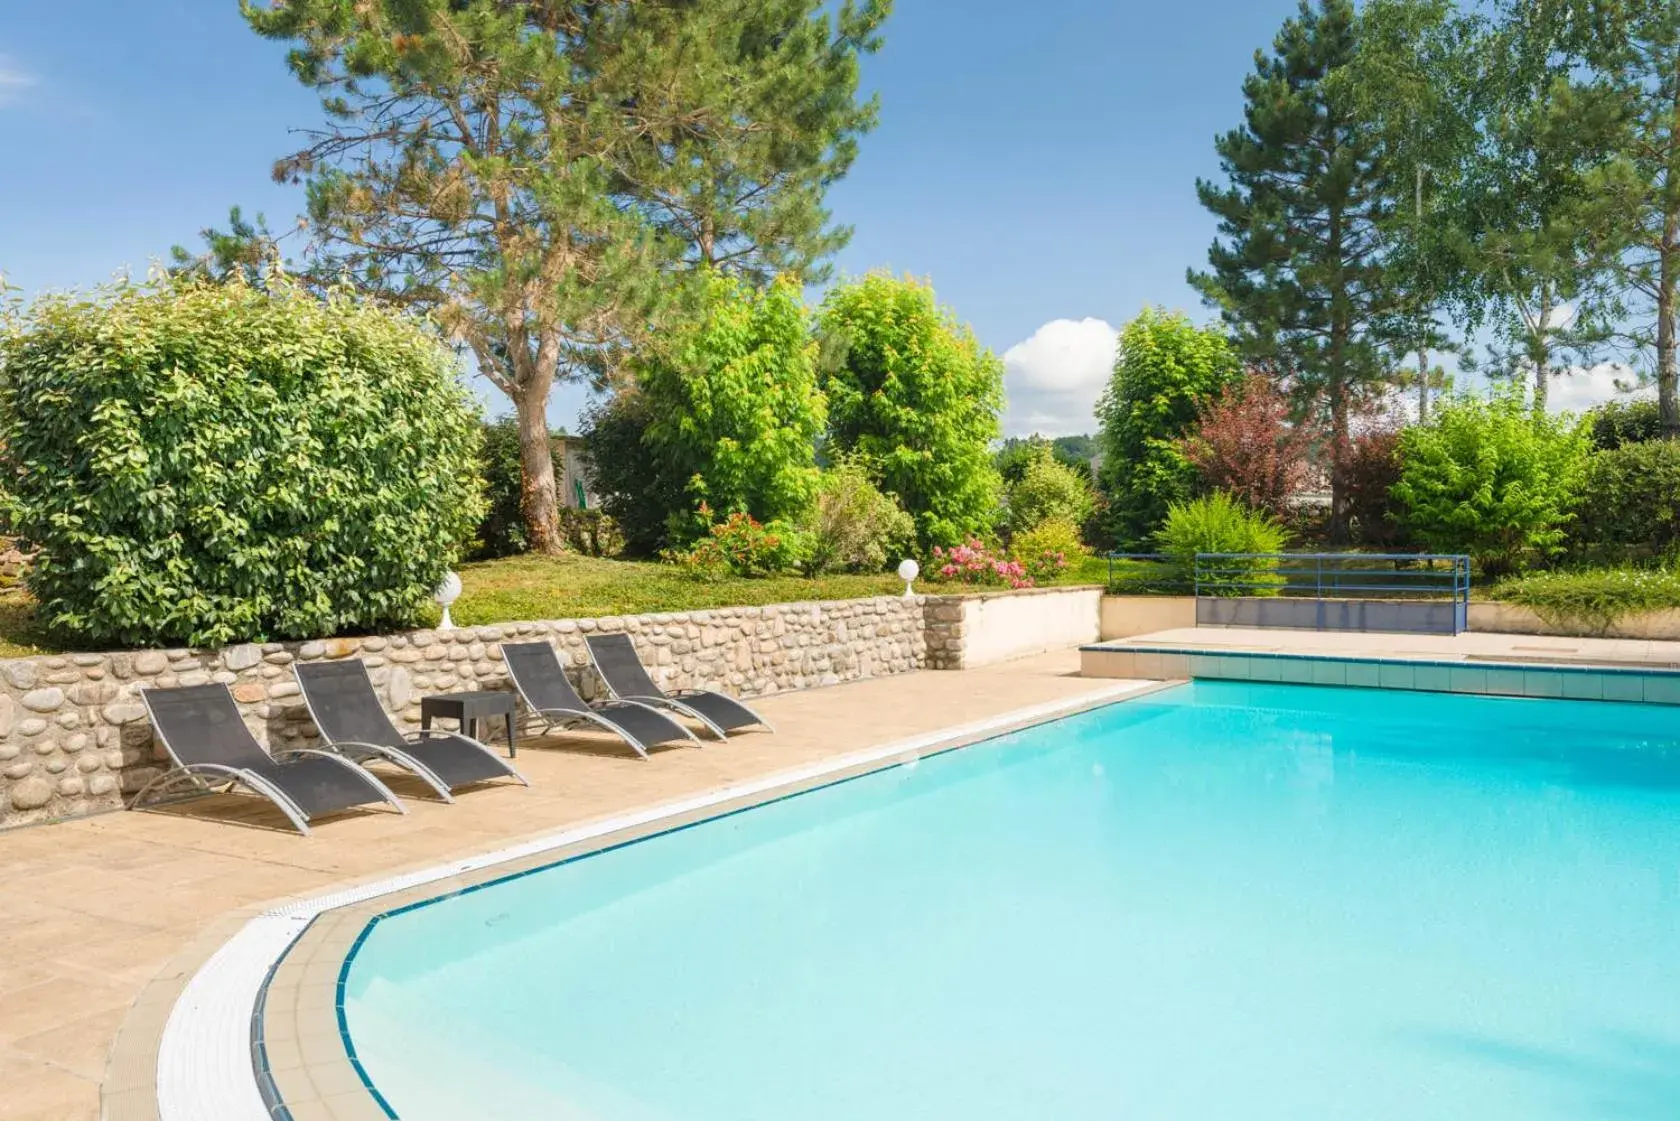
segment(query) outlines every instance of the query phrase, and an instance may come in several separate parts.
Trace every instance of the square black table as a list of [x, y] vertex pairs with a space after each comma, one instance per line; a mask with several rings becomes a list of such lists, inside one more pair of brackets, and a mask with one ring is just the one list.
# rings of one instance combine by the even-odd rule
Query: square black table
[[469, 691], [426, 696], [421, 701], [421, 730], [429, 730], [433, 718], [456, 719], [460, 734], [482, 741], [477, 730], [480, 720], [504, 719], [510, 758], [517, 755], [515, 726], [516, 718], [516, 697], [514, 693], [501, 691]]

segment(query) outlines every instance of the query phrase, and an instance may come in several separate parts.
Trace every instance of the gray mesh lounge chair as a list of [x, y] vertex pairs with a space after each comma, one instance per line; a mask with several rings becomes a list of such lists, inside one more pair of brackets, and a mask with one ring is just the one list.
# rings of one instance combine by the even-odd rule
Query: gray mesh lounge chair
[[586, 644], [595, 667], [611, 695], [618, 700], [655, 705], [682, 713], [703, 723], [721, 739], [729, 730], [759, 725], [772, 732], [774, 728], [767, 720], [736, 699], [715, 691], [703, 690], [685, 690], [673, 694], [665, 692], [654, 682], [641, 661], [628, 633], [586, 636]]
[[619, 736], [644, 760], [650, 747], [662, 743], [684, 741], [699, 746], [701, 742], [687, 729], [648, 704], [620, 701], [592, 706], [583, 700], [569, 680], [553, 646], [547, 642], [501, 643], [501, 651], [515, 686], [527, 705], [553, 729], [581, 722], [592, 723]]
[[130, 805], [137, 808], [151, 794], [197, 792], [242, 786], [271, 800], [302, 834], [314, 818], [363, 805], [385, 802], [406, 814], [398, 798], [374, 776], [342, 756], [311, 749], [292, 749], [271, 757], [247, 728], [226, 684], [210, 684], [190, 687], [145, 689], [140, 692], [158, 737], [175, 766], [144, 786]]
[[364, 661], [355, 658], [293, 665], [308, 710], [325, 741], [325, 749], [345, 756], [364, 766], [383, 761], [407, 770], [434, 788], [443, 801], [451, 802], [453, 789], [507, 776], [529, 785], [520, 773], [483, 744], [462, 734], [436, 730], [406, 735], [397, 728], [380, 703]]

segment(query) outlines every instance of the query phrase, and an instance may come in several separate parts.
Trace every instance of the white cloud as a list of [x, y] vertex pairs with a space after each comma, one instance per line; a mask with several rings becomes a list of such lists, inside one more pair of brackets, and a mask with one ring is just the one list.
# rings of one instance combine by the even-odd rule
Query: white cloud
[[1548, 387], [1547, 410], [1554, 413], [1569, 412], [1580, 413], [1593, 406], [1613, 399], [1650, 395], [1642, 391], [1630, 395], [1622, 392], [1619, 386], [1635, 384], [1636, 376], [1630, 368], [1620, 363], [1604, 362], [1590, 367], [1576, 368], [1567, 374], [1553, 379]]
[[1565, 301], [1553, 308], [1547, 317], [1544, 325], [1547, 332], [1558, 332], [1566, 330], [1574, 323], [1576, 316], [1576, 308], [1573, 303]]
[[1044, 324], [1027, 339], [1010, 347], [1004, 354], [1006, 406], [1003, 421], [1005, 436], [1023, 436], [1036, 433], [1051, 437], [1092, 432], [1096, 426], [1093, 413], [1096, 400], [1108, 382], [1114, 364], [1118, 331], [1103, 319], [1087, 318], [1079, 320], [1057, 319]]
[[35, 85], [36, 81], [34, 76], [11, 65], [5, 57], [0, 56], [0, 107], [13, 101], [25, 90]]

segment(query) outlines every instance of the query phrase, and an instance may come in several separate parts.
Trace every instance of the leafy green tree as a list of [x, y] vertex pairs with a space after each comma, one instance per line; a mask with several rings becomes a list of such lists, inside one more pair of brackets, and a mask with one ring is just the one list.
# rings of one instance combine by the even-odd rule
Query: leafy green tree
[[875, 49], [890, 0], [831, 5], [819, 0], [610, 0], [594, 3], [523, 0], [295, 0], [267, 5], [242, 0], [243, 15], [260, 35], [293, 44], [288, 60], [297, 79], [320, 92], [328, 121], [305, 148], [276, 165], [278, 179], [307, 181], [309, 222], [319, 271], [430, 312], [470, 351], [480, 372], [512, 399], [520, 425], [524, 511], [533, 548], [551, 552], [561, 547], [546, 411], [556, 378], [612, 379], [623, 370], [622, 354], [689, 309], [675, 275], [703, 264], [760, 279], [783, 270], [820, 276], [819, 262], [846, 239], [822, 208], [823, 192], [851, 165], [859, 135], [874, 124], [875, 104], [858, 100], [859, 56]]
[[822, 380], [829, 406], [829, 439], [836, 452], [860, 454], [878, 470], [881, 488], [896, 497], [915, 519], [922, 546], [952, 545], [991, 524], [1000, 483], [989, 448], [998, 435], [1002, 395], [1002, 363], [937, 300], [929, 284], [876, 273], [831, 290], [819, 314], [818, 328], [832, 358]]
[[651, 489], [664, 494], [680, 483], [688, 498], [684, 507], [668, 511], [666, 542], [684, 545], [707, 531], [711, 522], [696, 521], [694, 510], [702, 503], [721, 516], [744, 512], [763, 522], [798, 518], [806, 512], [816, 492], [815, 445], [827, 419], [815, 369], [816, 343], [810, 338], [805, 309], [796, 284], [782, 280], [759, 292], [740, 281], [713, 272], [706, 280], [705, 315], [681, 328], [632, 364], [651, 418], [644, 435], [662, 480]]
[[1584, 54], [1593, 71], [1592, 91], [1609, 102], [1611, 162], [1592, 177], [1589, 199], [1596, 229], [1611, 228], [1609, 240], [1619, 251], [1614, 260], [1616, 279], [1628, 301], [1626, 323], [1637, 350], [1648, 356], [1655, 378], [1664, 437], [1680, 437], [1680, 338], [1676, 332], [1680, 298], [1680, 6], [1669, 0], [1552, 0], [1564, 6], [1573, 27], [1589, 31]]
[[478, 473], [479, 417], [450, 351], [420, 322], [341, 295], [324, 301], [283, 283], [264, 293], [240, 283], [216, 285], [175, 278], [152, 285], [123, 284], [88, 295], [50, 295], [0, 326], [0, 470], [10, 482], [17, 530], [41, 550], [27, 579], [48, 627], [73, 642], [123, 646], [206, 645], [313, 637], [415, 623], [468, 541], [483, 510]]
[[1091, 463], [1098, 453], [1096, 437], [1088, 435], [1067, 436], [1051, 439], [1035, 434], [1028, 437], [1009, 437], [1003, 441], [995, 456], [995, 464], [1005, 485], [1011, 485], [1020, 481], [1028, 466], [1038, 458], [1041, 449], [1047, 451], [1057, 463], [1067, 467], [1084, 477], [1088, 483], [1095, 483]]
[[1015, 483], [1007, 488], [1005, 523], [1010, 534], [1024, 533], [1051, 519], [1064, 520], [1081, 527], [1092, 513], [1095, 501], [1086, 478], [1057, 460], [1047, 444], [1040, 446]]
[[1385, 249], [1395, 191], [1381, 160], [1382, 140], [1340, 73], [1355, 57], [1357, 20], [1353, 0], [1301, 0], [1299, 11], [1277, 34], [1271, 54], [1257, 53], [1254, 72], [1244, 81], [1245, 124], [1215, 141], [1226, 183], [1197, 182], [1200, 202], [1218, 218], [1220, 238], [1209, 248], [1209, 272], [1190, 272], [1189, 280], [1230, 325], [1244, 359], [1278, 376], [1296, 392], [1299, 409], [1322, 409], [1327, 415], [1333, 461], [1331, 534], [1339, 539], [1346, 533], [1347, 499], [1339, 465], [1350, 440], [1350, 421], [1365, 394], [1382, 386], [1388, 374], [1384, 354], [1404, 339], [1405, 305], [1386, 270]]
[[1444, 374], [1430, 360], [1432, 351], [1451, 350], [1455, 344], [1442, 325], [1466, 283], [1465, 260], [1453, 206], [1476, 146], [1476, 20], [1459, 12], [1453, 0], [1368, 0], [1359, 11], [1354, 56], [1333, 76], [1374, 138], [1385, 187], [1393, 195], [1382, 211], [1380, 226], [1388, 283], [1398, 292], [1395, 349], [1415, 355], [1416, 370], [1402, 372], [1396, 379], [1416, 394], [1418, 417], [1427, 420], [1432, 396], [1443, 388]]
[[1495, 19], [1476, 40], [1481, 69], [1475, 90], [1483, 129], [1459, 192], [1458, 226], [1471, 279], [1466, 291], [1469, 325], [1493, 325], [1492, 373], [1530, 384], [1534, 409], [1544, 411], [1550, 382], [1569, 373], [1578, 358], [1603, 342], [1619, 312], [1608, 278], [1615, 247], [1605, 217], [1595, 205], [1595, 175], [1606, 159], [1606, 138], [1617, 114], [1614, 102], [1580, 76], [1584, 61], [1569, 13], [1558, 3], [1509, 0], [1495, 7]]
[[1223, 333], [1213, 328], [1197, 328], [1186, 315], [1149, 308], [1142, 312], [1122, 329], [1113, 377], [1096, 407], [1101, 455], [1099, 486], [1108, 497], [1107, 536], [1123, 547], [1143, 546], [1166, 515], [1169, 506], [1190, 496], [1195, 473], [1183, 454], [1183, 440], [1196, 425], [1201, 409], [1241, 375], [1240, 360]]
[[1390, 491], [1403, 524], [1414, 539], [1432, 552], [1468, 553], [1485, 576], [1499, 578], [1560, 550], [1579, 490], [1590, 447], [1585, 425], [1572, 418], [1534, 412], [1521, 390], [1512, 389], [1488, 399], [1464, 396], [1445, 401], [1428, 424], [1405, 429], [1401, 437], [1401, 475]]

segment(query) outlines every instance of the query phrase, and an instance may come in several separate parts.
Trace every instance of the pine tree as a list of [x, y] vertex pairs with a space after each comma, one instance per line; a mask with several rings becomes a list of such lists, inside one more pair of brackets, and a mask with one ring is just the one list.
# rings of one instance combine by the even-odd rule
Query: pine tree
[[1198, 181], [1198, 198], [1219, 220], [1220, 238], [1209, 248], [1210, 271], [1190, 273], [1190, 282], [1221, 312], [1246, 359], [1296, 387], [1298, 407], [1326, 413], [1332, 453], [1332, 535], [1346, 535], [1347, 502], [1340, 464], [1349, 444], [1350, 420], [1365, 393], [1384, 382], [1384, 352], [1400, 335], [1403, 308], [1385, 276], [1383, 227], [1390, 214], [1390, 188], [1377, 164], [1378, 139], [1337, 77], [1355, 55], [1357, 22], [1352, 0], [1302, 0], [1298, 14], [1283, 25], [1269, 54], [1257, 51], [1254, 72], [1244, 81], [1245, 124], [1215, 141], [1227, 185]]
[[1366, 0], [1359, 13], [1356, 54], [1340, 76], [1358, 114], [1376, 134], [1377, 159], [1395, 196], [1387, 203], [1384, 236], [1388, 282], [1398, 293], [1405, 326], [1394, 357], [1401, 362], [1415, 354], [1415, 370], [1404, 371], [1399, 378], [1415, 396], [1418, 420], [1428, 420], [1432, 395], [1443, 387], [1446, 375], [1429, 360], [1433, 352], [1457, 349], [1444, 324], [1468, 280], [1453, 212], [1475, 146], [1477, 130], [1474, 90], [1477, 20], [1459, 12], [1453, 0]]
[[257, 33], [293, 44], [289, 62], [299, 81], [320, 91], [328, 120], [306, 148], [276, 165], [277, 179], [307, 182], [309, 223], [320, 273], [349, 279], [382, 297], [429, 311], [474, 356], [478, 371], [513, 400], [519, 422], [525, 519], [533, 549], [560, 549], [546, 404], [557, 377], [608, 379], [622, 368], [625, 351], [654, 337], [661, 322], [692, 310], [690, 279], [700, 264], [762, 280], [783, 271], [798, 279], [820, 275], [820, 262], [847, 238], [821, 207], [823, 192], [852, 163], [858, 136], [874, 123], [874, 102], [858, 100], [859, 56], [875, 49], [891, 0], [488, 0], [290, 0], [242, 8]]
[[1680, 342], [1676, 321], [1680, 311], [1680, 5], [1673, 0], [1574, 0], [1573, 23], [1589, 36], [1585, 54], [1595, 73], [1593, 91], [1610, 99], [1617, 127], [1609, 143], [1615, 159], [1593, 179], [1594, 198], [1600, 209], [1598, 225], [1614, 227], [1612, 239], [1620, 251], [1614, 264], [1618, 282], [1629, 300], [1628, 319], [1636, 348], [1650, 357], [1655, 375], [1663, 436], [1680, 438]]

